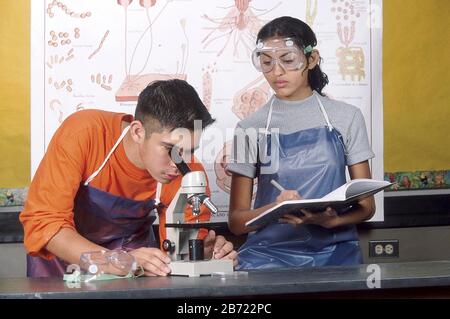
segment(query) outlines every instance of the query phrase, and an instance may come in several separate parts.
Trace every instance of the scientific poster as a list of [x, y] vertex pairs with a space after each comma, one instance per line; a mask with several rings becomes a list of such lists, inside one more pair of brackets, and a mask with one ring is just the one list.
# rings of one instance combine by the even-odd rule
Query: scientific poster
[[[92, 108], [133, 114], [139, 92], [150, 82], [159, 79], [177, 78], [186, 80], [195, 87], [203, 101], [217, 122], [205, 131], [201, 146], [196, 155], [203, 162], [208, 174], [213, 200], [221, 212], [212, 220], [221, 221], [227, 220], [230, 180], [224, 169], [236, 123], [264, 105], [272, 93], [262, 75], [255, 70], [250, 61], [258, 30], [267, 22], [276, 17], [287, 15], [297, 17], [310, 25], [317, 35], [319, 51], [323, 59], [322, 67], [331, 82], [323, 92], [332, 98], [344, 101], [360, 108], [365, 118], [371, 144], [376, 156], [371, 162], [373, 178], [383, 180], [382, 56], [382, 0], [213, 0], [67, 0], [55, 1], [32, 0], [31, 52], [31, 138], [32, 158], [31, 167], [33, 175], [54, 132], [67, 116], [79, 110]], [[383, 220], [383, 201], [377, 198], [377, 215], [372, 220]]]

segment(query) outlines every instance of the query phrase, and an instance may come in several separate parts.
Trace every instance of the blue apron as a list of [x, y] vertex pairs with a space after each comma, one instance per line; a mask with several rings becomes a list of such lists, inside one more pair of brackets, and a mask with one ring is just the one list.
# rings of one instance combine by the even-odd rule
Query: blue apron
[[[129, 250], [141, 247], [158, 247], [151, 225], [156, 220], [156, 208], [159, 203], [159, 194], [162, 186], [158, 182], [156, 200], [151, 199], [143, 201], [138, 201], [116, 196], [93, 187], [89, 186], [90, 181], [100, 172], [129, 129], [128, 126], [122, 133], [98, 170], [94, 172], [78, 190], [74, 204], [74, 218], [76, 230], [80, 235], [93, 242], [108, 249], [120, 249]], [[27, 277], [62, 277], [68, 264], [56, 257], [50, 260], [39, 257], [33, 257], [27, 254]], [[67, 243], [67, 249], [70, 249], [70, 243]]]
[[[319, 198], [334, 190], [346, 182], [345, 171], [346, 166], [344, 146], [340, 136], [331, 124], [317, 93], [313, 92], [326, 122], [326, 127], [317, 127], [288, 134], [274, 134], [268, 133], [273, 108], [274, 98], [272, 98], [267, 119], [265, 135], [258, 143], [258, 150], [266, 150], [258, 155], [258, 184], [256, 197], [254, 205], [255, 209], [274, 202], [279, 194], [278, 190], [269, 183], [273, 179], [281, 184], [284, 188], [295, 190], [304, 198]], [[355, 225], [350, 225], [329, 229], [316, 225], [309, 224], [296, 226], [286, 223], [273, 223], [248, 235], [247, 241], [241, 246], [238, 252], [238, 269], [256, 269], [286, 267], [299, 267], [337, 265], [349, 265], [362, 263], [362, 257]], [[277, 152], [276, 147], [279, 152], [276, 158], [279, 162], [276, 170], [271, 168], [273, 163], [270, 159], [272, 152]]]

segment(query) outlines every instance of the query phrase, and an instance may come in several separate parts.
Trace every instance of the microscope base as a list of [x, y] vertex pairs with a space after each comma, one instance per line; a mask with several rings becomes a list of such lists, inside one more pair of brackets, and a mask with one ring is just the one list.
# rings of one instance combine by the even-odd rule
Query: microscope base
[[202, 275], [210, 275], [216, 272], [233, 273], [233, 260], [220, 260], [210, 259], [212, 260], [190, 261], [173, 261], [168, 265], [171, 269], [171, 275], [176, 275], [194, 277], [198, 277]]

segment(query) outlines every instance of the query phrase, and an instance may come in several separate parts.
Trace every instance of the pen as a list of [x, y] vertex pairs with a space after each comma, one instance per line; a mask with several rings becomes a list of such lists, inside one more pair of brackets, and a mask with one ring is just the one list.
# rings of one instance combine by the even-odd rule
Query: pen
[[279, 184], [279, 183], [272, 179], [270, 182], [274, 187], [275, 187], [281, 192], [285, 190], [285, 188]]

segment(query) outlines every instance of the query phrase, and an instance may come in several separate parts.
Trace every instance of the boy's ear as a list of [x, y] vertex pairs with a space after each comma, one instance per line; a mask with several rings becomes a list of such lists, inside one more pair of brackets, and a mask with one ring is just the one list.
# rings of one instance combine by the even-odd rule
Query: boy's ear
[[133, 140], [135, 142], [139, 144], [143, 143], [143, 142], [145, 139], [145, 129], [141, 122], [137, 120], [134, 120], [130, 125], [130, 133]]
[[320, 57], [319, 51], [314, 49], [311, 53], [309, 58], [308, 59], [308, 69], [310, 70], [312, 69], [319, 63]]

